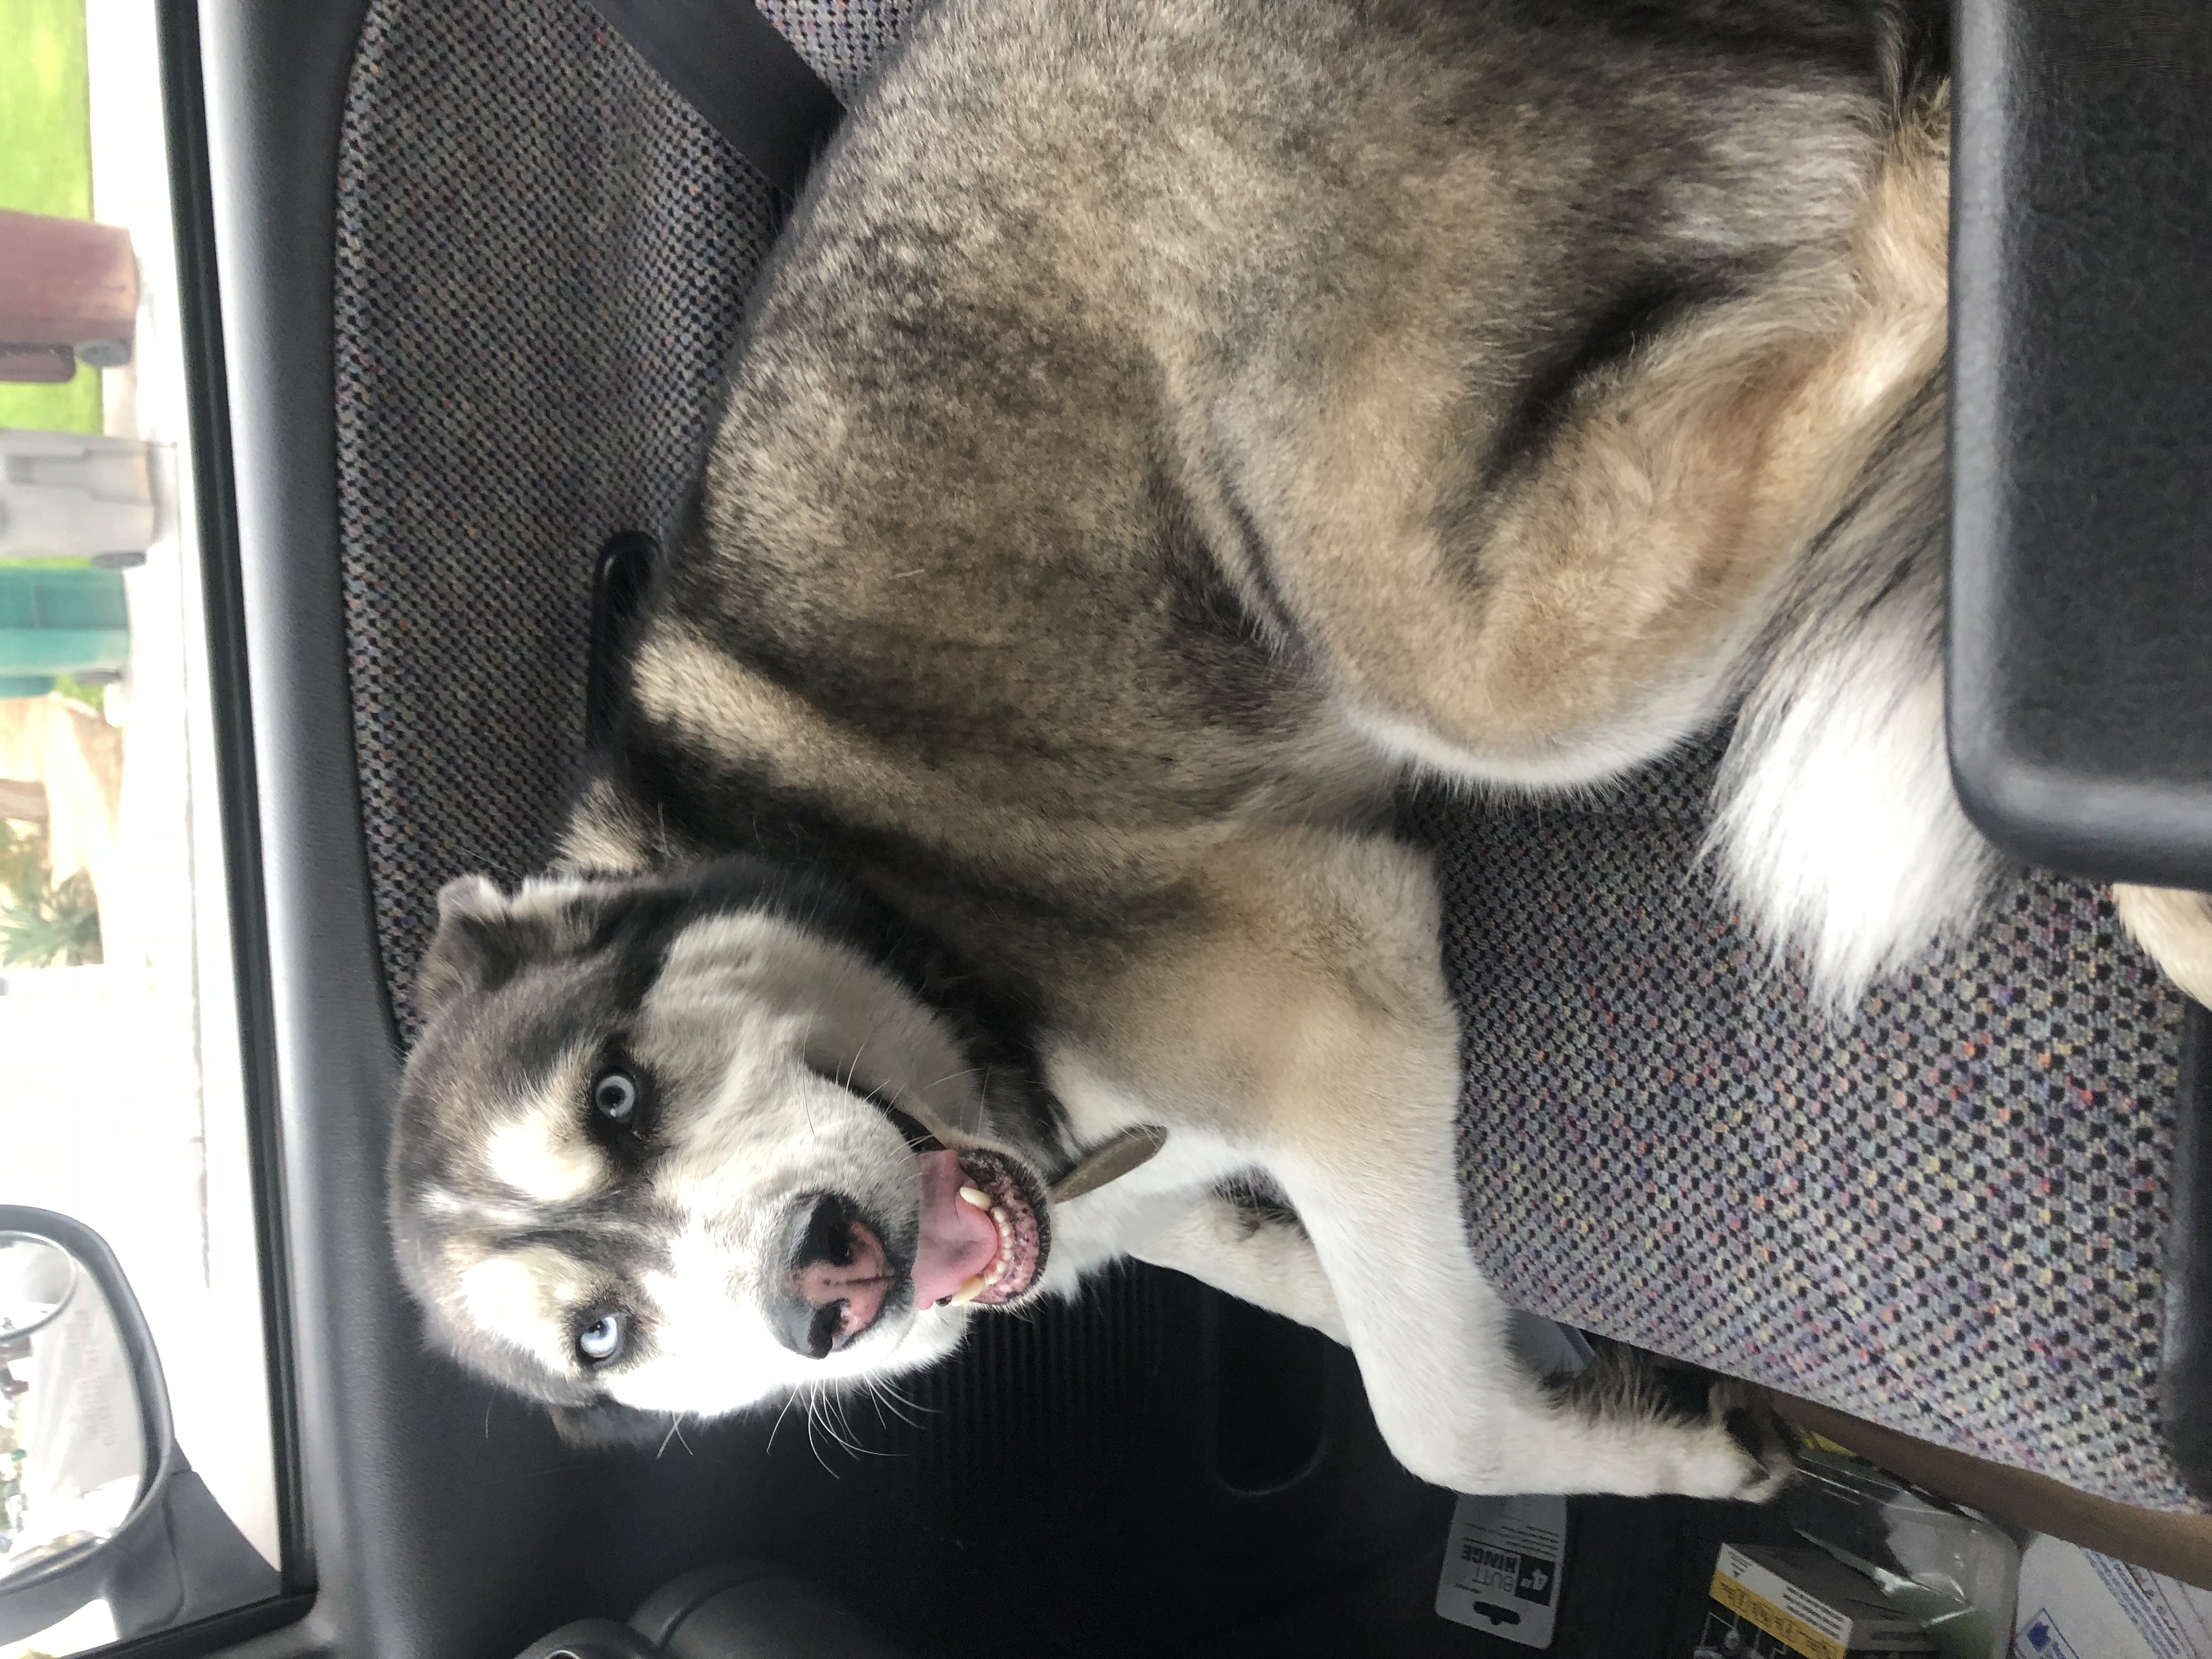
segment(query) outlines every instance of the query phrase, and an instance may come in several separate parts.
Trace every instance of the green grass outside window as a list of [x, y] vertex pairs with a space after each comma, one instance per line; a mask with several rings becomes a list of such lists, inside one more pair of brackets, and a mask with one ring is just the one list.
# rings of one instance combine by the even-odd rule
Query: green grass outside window
[[[91, 216], [91, 143], [84, 0], [0, 0], [0, 208], [83, 219]], [[70, 383], [49, 386], [0, 382], [0, 426], [97, 434], [102, 427], [100, 371], [81, 366]]]

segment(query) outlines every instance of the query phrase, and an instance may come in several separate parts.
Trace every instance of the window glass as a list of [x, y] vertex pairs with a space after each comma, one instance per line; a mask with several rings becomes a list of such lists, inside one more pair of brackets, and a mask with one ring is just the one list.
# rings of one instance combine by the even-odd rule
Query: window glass
[[[279, 1549], [270, 1413], [222, 850], [155, 19], [151, 0], [0, 0], [0, 1201], [59, 1212], [95, 1230], [115, 1252], [158, 1348], [179, 1444], [237, 1531], [271, 1565]], [[0, 1640], [0, 1655], [76, 1652], [116, 1634], [108, 1610], [96, 1603], [29, 1640]], [[9, 1494], [5, 1448], [29, 1430], [0, 1402], [0, 1500]]]

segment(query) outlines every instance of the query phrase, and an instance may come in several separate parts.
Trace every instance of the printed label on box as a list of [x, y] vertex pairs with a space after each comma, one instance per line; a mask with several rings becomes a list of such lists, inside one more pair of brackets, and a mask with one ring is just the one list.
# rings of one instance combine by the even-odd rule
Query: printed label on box
[[2014, 1646], [2016, 1653], [2023, 1650], [2035, 1659], [2082, 1659], [2053, 1620], [2048, 1609], [2039, 1608], [2021, 1627]]
[[1459, 1497], [1434, 1607], [1439, 1616], [1534, 1649], [1549, 1649], [1556, 1618], [1566, 1534], [1566, 1502], [1563, 1497], [1538, 1495], [1506, 1498]]
[[1705, 1632], [1698, 1653], [1748, 1659], [1862, 1659], [1862, 1656], [1917, 1656], [1932, 1659], [1938, 1651], [1923, 1627], [1884, 1604], [1874, 1584], [1818, 1550], [1722, 1545], [1710, 1591]]
[[2022, 1554], [2019, 1585], [2019, 1620], [2009, 1650], [2013, 1659], [2212, 1659], [2212, 1593], [2054, 1538], [2036, 1537]]

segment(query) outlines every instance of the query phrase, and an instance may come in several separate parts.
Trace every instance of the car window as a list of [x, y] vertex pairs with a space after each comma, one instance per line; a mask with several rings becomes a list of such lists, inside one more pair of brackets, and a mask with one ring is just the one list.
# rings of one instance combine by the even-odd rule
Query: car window
[[[157, 1351], [176, 1440], [214, 1501], [264, 1563], [278, 1563], [280, 1528], [253, 1170], [241, 1060], [206, 616], [154, 0], [0, 0], [0, 1204], [35, 1206], [81, 1222], [111, 1246]], [[40, 1482], [39, 1394], [55, 1384], [52, 1345], [37, 1389], [22, 1361], [0, 1403], [0, 1593], [11, 1550], [52, 1545], [52, 1481]], [[98, 1601], [37, 1632], [0, 1632], [0, 1657], [75, 1652], [116, 1638], [114, 1611]]]

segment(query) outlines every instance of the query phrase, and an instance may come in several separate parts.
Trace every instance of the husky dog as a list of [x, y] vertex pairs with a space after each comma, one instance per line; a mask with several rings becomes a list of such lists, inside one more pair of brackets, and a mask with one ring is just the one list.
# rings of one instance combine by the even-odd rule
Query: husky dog
[[[1954, 804], [1940, 728], [1948, 95], [1942, 37], [1900, 0], [936, 0], [823, 158], [757, 290], [692, 520], [629, 640], [618, 736], [580, 788], [556, 867], [511, 894], [474, 877], [442, 890], [392, 1158], [398, 1261], [439, 1342], [594, 1438], [924, 1364], [949, 1352], [977, 1310], [1021, 1307], [1123, 1254], [1177, 1268], [1349, 1343], [1389, 1444], [1413, 1473], [1456, 1490], [1765, 1495], [1789, 1460], [1738, 1384], [1669, 1410], [1655, 1386], [1550, 1387], [1522, 1361], [1463, 1237], [1453, 1152], [1460, 1030], [1443, 985], [1431, 866], [1390, 832], [1393, 787], [1417, 772], [1500, 790], [1586, 789], [1736, 715], [1714, 819], [1715, 878], [1838, 1006], [1972, 917], [1996, 862]], [[2206, 974], [2212, 921], [2195, 897], [2160, 896], [2158, 950]]]

